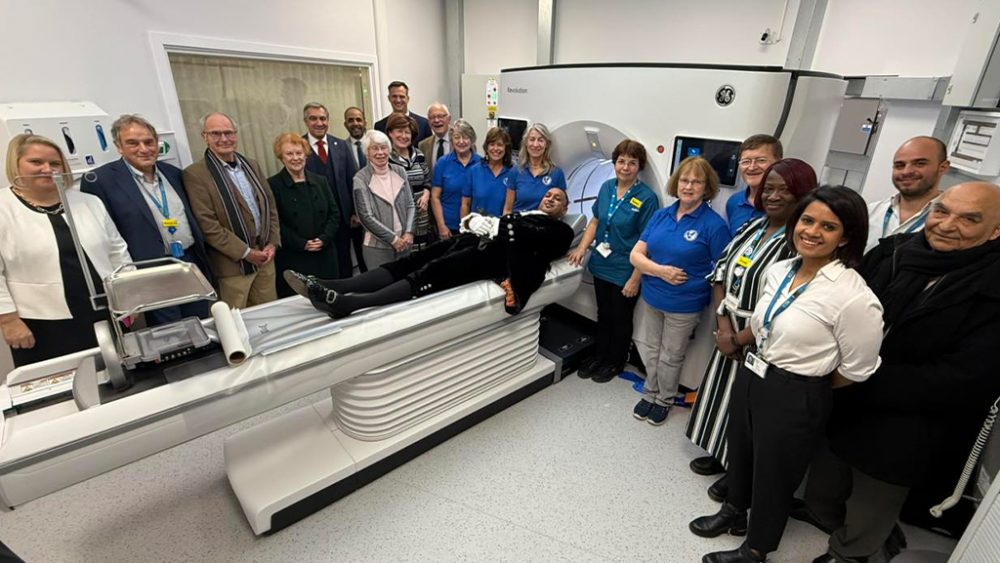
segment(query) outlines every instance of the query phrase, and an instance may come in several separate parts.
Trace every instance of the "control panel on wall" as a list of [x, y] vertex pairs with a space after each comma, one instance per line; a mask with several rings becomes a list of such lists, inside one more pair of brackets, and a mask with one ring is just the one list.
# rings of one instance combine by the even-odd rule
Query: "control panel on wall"
[[959, 113], [948, 146], [948, 156], [952, 167], [973, 175], [991, 177], [1000, 175], [1000, 112], [990, 112], [966, 110]]

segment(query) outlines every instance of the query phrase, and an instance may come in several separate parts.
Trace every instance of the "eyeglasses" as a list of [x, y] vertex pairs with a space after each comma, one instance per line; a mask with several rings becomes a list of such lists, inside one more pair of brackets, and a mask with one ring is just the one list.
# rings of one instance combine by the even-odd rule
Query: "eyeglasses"
[[740, 166], [745, 168], [750, 166], [751, 164], [755, 164], [759, 167], [766, 167], [773, 161], [769, 158], [763, 157], [759, 157], [754, 159], [746, 158], [740, 160], [739, 163]]
[[678, 180], [678, 185], [702, 186], [706, 184], [705, 180], [697, 179], [686, 179], [682, 178]]
[[213, 139], [217, 140], [223, 138], [236, 138], [238, 132], [234, 130], [225, 130], [223, 131], [205, 131], [204, 134]]

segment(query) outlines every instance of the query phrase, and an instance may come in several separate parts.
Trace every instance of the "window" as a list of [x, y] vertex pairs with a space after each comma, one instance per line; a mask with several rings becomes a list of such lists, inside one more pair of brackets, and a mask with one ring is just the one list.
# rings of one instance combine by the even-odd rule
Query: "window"
[[340, 137], [347, 137], [342, 118], [345, 109], [350, 106], [362, 107], [371, 124], [371, 104], [369, 67], [352, 65], [234, 57], [170, 52], [168, 57], [193, 160], [200, 159], [206, 147], [200, 134], [199, 119], [211, 111], [222, 111], [236, 120], [239, 131], [238, 152], [258, 161], [265, 175], [273, 175], [281, 169], [281, 163], [274, 158], [272, 147], [275, 137], [284, 132], [306, 133], [301, 110], [307, 102], [316, 101], [325, 105], [330, 111], [330, 134]]

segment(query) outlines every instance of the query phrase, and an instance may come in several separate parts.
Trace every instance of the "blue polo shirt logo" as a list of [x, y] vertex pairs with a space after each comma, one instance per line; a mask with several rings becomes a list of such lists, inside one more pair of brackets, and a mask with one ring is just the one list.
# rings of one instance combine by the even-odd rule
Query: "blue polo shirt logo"
[[505, 187], [509, 187], [509, 176], [505, 176], [503, 179], [503, 184]]
[[693, 229], [687, 231], [683, 234], [685, 240], [689, 242], [693, 242], [697, 239], [698, 235], [698, 231]]
[[550, 185], [552, 181], [551, 176], [547, 175], [542, 178], [542, 183], [546, 186]]

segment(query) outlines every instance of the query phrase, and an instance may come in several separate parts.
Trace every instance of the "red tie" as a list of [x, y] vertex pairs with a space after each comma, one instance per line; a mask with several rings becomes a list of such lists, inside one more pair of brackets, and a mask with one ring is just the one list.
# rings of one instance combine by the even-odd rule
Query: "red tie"
[[317, 140], [317, 148], [318, 156], [321, 161], [324, 165], [328, 163], [328, 155], [326, 150], [324, 146], [324, 140]]

